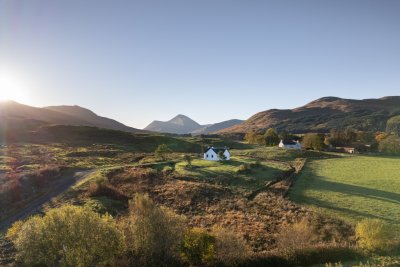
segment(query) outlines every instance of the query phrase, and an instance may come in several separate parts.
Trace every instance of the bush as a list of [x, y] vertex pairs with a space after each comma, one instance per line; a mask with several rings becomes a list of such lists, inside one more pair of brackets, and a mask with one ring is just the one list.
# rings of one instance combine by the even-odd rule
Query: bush
[[159, 207], [146, 195], [137, 194], [134, 199], [130, 204], [130, 214], [128, 218], [120, 223], [125, 233], [127, 249], [129, 254], [136, 256], [142, 265], [155, 265], [171, 263], [175, 261], [178, 257], [178, 250], [184, 230], [184, 217], [178, 216], [169, 210], [163, 207]]
[[163, 174], [166, 175], [172, 174], [174, 172], [174, 168], [170, 166], [165, 166], [162, 171]]
[[246, 164], [242, 164], [238, 167], [237, 172], [240, 173], [245, 173], [250, 171], [250, 169], [249, 165]]
[[396, 240], [396, 230], [393, 226], [382, 221], [377, 219], [364, 219], [356, 225], [356, 233], [357, 243], [359, 247], [368, 252], [386, 252], [392, 248]]
[[183, 260], [192, 266], [202, 266], [213, 262], [215, 255], [215, 247], [216, 241], [215, 237], [210, 234], [205, 230], [200, 228], [192, 228], [194, 229], [187, 230], [183, 238], [182, 244], [180, 249]]
[[109, 215], [101, 216], [86, 208], [66, 205], [59, 208], [49, 210], [44, 217], [34, 216], [23, 223], [19, 222], [15, 223], [7, 232], [7, 237], [12, 240], [17, 250], [17, 258], [28, 265], [65, 266], [93, 266], [105, 264], [112, 264], [116, 258], [123, 249], [123, 235], [117, 228], [114, 220]]
[[297, 250], [303, 250], [312, 246], [317, 240], [317, 236], [314, 227], [311, 226], [307, 220], [303, 219], [302, 221], [289, 225], [282, 226], [277, 236], [277, 243], [278, 249], [284, 253], [287, 257], [291, 257]]
[[212, 234], [215, 238], [215, 259], [219, 262], [224, 264], [228, 266], [234, 266], [244, 262], [246, 259], [250, 257], [251, 253], [250, 249], [247, 245], [244, 239], [236, 234], [226, 229], [220, 227], [216, 227], [212, 229]]
[[254, 162], [250, 163], [249, 167], [252, 168], [257, 168], [261, 167], [261, 162], [259, 161]]

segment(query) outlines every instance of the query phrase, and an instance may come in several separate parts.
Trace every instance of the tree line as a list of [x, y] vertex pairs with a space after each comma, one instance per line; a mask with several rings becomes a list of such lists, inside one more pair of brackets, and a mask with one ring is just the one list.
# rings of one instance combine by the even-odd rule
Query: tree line
[[301, 141], [302, 147], [305, 149], [320, 150], [327, 150], [339, 147], [352, 147], [361, 152], [380, 152], [390, 154], [396, 154], [400, 153], [400, 116], [396, 116], [388, 121], [385, 132], [377, 132], [359, 131], [350, 127], [343, 129], [336, 129], [332, 130], [328, 133], [310, 133], [298, 135], [299, 134], [293, 134], [283, 131], [279, 133], [274, 129], [270, 128], [264, 131], [252, 129], [244, 135], [244, 139], [247, 143], [268, 146], [270, 147], [279, 145], [280, 140], [297, 140]]

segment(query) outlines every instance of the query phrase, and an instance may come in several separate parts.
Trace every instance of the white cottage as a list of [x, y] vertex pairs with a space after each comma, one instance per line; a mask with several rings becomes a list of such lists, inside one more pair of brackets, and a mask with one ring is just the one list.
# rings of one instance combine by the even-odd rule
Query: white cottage
[[301, 149], [301, 145], [299, 141], [295, 140], [281, 140], [278, 146], [281, 148], [292, 149]]
[[224, 160], [220, 158], [219, 154], [222, 152], [225, 157], [224, 161], [225, 160], [230, 160], [230, 156], [231, 156], [228, 148], [224, 147], [225, 148], [209, 147], [208, 147], [206, 151], [204, 153], [204, 159], [207, 160], [213, 161], [217, 161]]

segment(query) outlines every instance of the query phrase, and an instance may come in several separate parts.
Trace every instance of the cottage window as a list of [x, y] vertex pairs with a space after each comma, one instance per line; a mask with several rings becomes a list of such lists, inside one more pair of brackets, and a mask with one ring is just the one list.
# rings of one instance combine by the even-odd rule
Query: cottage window
[[212, 159], [214, 156], [215, 155], [211, 155]]

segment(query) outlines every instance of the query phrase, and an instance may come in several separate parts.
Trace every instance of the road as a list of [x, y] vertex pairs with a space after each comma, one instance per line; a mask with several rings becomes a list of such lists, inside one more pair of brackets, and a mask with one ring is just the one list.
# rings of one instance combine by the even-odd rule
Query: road
[[64, 177], [60, 178], [59, 182], [54, 187], [50, 192], [34, 200], [25, 207], [13, 215], [0, 222], [0, 232], [4, 232], [15, 222], [26, 218], [32, 215], [40, 212], [44, 204], [48, 202], [53, 198], [61, 194], [69, 189], [73, 185], [84, 179], [88, 176], [94, 172], [94, 170], [90, 170], [88, 171], [77, 171]]

